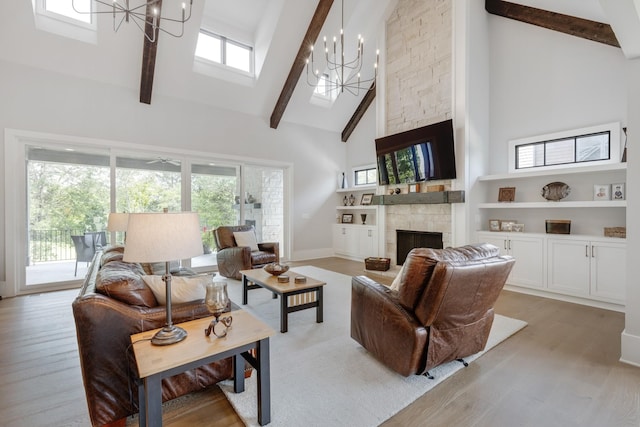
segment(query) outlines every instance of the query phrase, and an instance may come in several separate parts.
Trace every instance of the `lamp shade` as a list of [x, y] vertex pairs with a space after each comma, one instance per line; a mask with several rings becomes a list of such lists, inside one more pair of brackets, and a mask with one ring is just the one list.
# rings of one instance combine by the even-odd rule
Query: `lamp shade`
[[123, 258], [124, 262], [166, 262], [189, 258], [203, 254], [203, 249], [198, 214], [191, 212], [180, 212], [176, 213], [130, 213], [127, 228], [127, 238]]
[[127, 213], [110, 213], [108, 217], [107, 230], [115, 232], [122, 232], [127, 231], [127, 229], [129, 214]]

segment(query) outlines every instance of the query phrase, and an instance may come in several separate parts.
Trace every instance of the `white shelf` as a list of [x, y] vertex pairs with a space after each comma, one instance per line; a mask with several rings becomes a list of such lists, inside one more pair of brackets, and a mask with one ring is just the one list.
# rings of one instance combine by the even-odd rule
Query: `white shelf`
[[607, 172], [627, 169], [627, 163], [612, 163], [609, 164], [594, 166], [568, 168], [556, 169], [549, 169], [534, 171], [510, 173], [491, 175], [487, 175], [478, 177], [478, 181], [491, 181], [508, 180], [529, 178], [536, 177], [545, 177], [557, 175], [564, 175], [579, 174], [603, 172]]
[[622, 208], [626, 208], [627, 204], [626, 200], [620, 201], [580, 201], [554, 202], [550, 201], [546, 202], [508, 202], [486, 203], [480, 203], [478, 206], [479, 209], [519, 209], [542, 208]]
[[375, 205], [356, 205], [354, 206], [337, 206], [336, 209], [339, 210], [375, 210], [377, 206]]
[[367, 185], [356, 187], [351, 187], [343, 189], [341, 188], [336, 190], [337, 193], [350, 193], [362, 191], [373, 190], [374, 194], [377, 187], [378, 186], [374, 184], [372, 185]]

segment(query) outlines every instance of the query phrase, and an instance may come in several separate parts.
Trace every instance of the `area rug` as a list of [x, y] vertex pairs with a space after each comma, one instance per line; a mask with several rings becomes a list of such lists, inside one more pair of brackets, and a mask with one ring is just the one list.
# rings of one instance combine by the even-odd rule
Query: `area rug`
[[[378, 362], [362, 347], [350, 337], [351, 277], [312, 266], [291, 268], [295, 272], [324, 281], [324, 323], [315, 323], [315, 309], [300, 311], [289, 315], [288, 333], [279, 333], [279, 303], [268, 290], [261, 289], [249, 291], [248, 305], [243, 307], [271, 326], [277, 332], [271, 339], [271, 426], [376, 426], [395, 414], [464, 366], [458, 362], [451, 362], [429, 371], [436, 378], [432, 380], [422, 376], [402, 377]], [[246, 392], [234, 394], [232, 381], [220, 382], [220, 387], [246, 425], [257, 426], [256, 377], [255, 373], [246, 382]], [[464, 359], [471, 362], [496, 345], [526, 326], [526, 322], [502, 316], [496, 315], [485, 351]], [[241, 283], [229, 280], [228, 289], [232, 301], [241, 302]]]

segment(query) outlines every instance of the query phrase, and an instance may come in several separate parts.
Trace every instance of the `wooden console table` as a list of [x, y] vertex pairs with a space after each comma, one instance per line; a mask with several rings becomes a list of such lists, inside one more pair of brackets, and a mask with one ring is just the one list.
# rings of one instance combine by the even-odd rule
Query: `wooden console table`
[[[149, 341], [158, 329], [143, 332], [131, 336], [140, 381], [139, 386], [139, 426], [162, 426], [162, 396], [161, 383], [163, 379], [212, 362], [229, 357], [233, 357], [234, 375], [234, 392], [239, 393], [244, 391], [244, 360], [248, 361], [257, 371], [257, 403], [258, 421], [261, 426], [270, 423], [270, 376], [269, 337], [276, 333], [273, 329], [244, 310], [238, 310], [224, 314], [233, 316], [233, 322], [226, 337], [221, 339], [213, 335], [206, 337], [204, 332], [214, 317], [209, 317], [178, 324], [189, 333], [186, 339], [178, 343], [165, 346], [154, 346]], [[256, 358], [249, 353], [251, 349], [256, 349]]]

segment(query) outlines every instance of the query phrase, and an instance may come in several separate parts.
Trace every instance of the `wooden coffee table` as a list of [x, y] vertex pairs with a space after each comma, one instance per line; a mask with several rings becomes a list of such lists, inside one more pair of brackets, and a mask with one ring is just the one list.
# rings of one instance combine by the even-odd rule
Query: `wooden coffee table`
[[[248, 304], [248, 291], [252, 289], [263, 288], [267, 289], [273, 292], [276, 299], [279, 294], [281, 302], [280, 315], [281, 332], [285, 334], [288, 330], [288, 314], [293, 312], [316, 307], [316, 319], [317, 323], [323, 323], [323, 287], [326, 283], [298, 273], [293, 270], [286, 272], [290, 279], [288, 283], [282, 283], [278, 282], [277, 277], [270, 274], [263, 269], [252, 269], [250, 270], [241, 270], [243, 287], [243, 305]], [[298, 303], [294, 305], [289, 305], [289, 296], [315, 293], [315, 297], [313, 301]], [[297, 276], [303, 276], [307, 278], [305, 283], [295, 283], [293, 279]]]
[[[130, 336], [139, 375], [139, 405], [140, 411], [139, 426], [162, 426], [162, 379], [228, 357], [233, 357], [234, 375], [234, 392], [239, 393], [244, 391], [244, 360], [248, 361], [257, 371], [257, 417], [260, 425], [270, 424], [270, 378], [269, 337], [275, 333], [273, 329], [244, 310], [236, 310], [223, 315], [233, 317], [233, 322], [225, 338], [218, 338], [212, 334], [207, 338], [204, 331], [209, 325], [213, 317], [199, 319], [178, 324], [189, 333], [184, 340], [175, 344], [163, 346], [151, 345], [150, 339], [158, 329], [143, 332]], [[255, 349], [255, 357], [248, 351]]]

